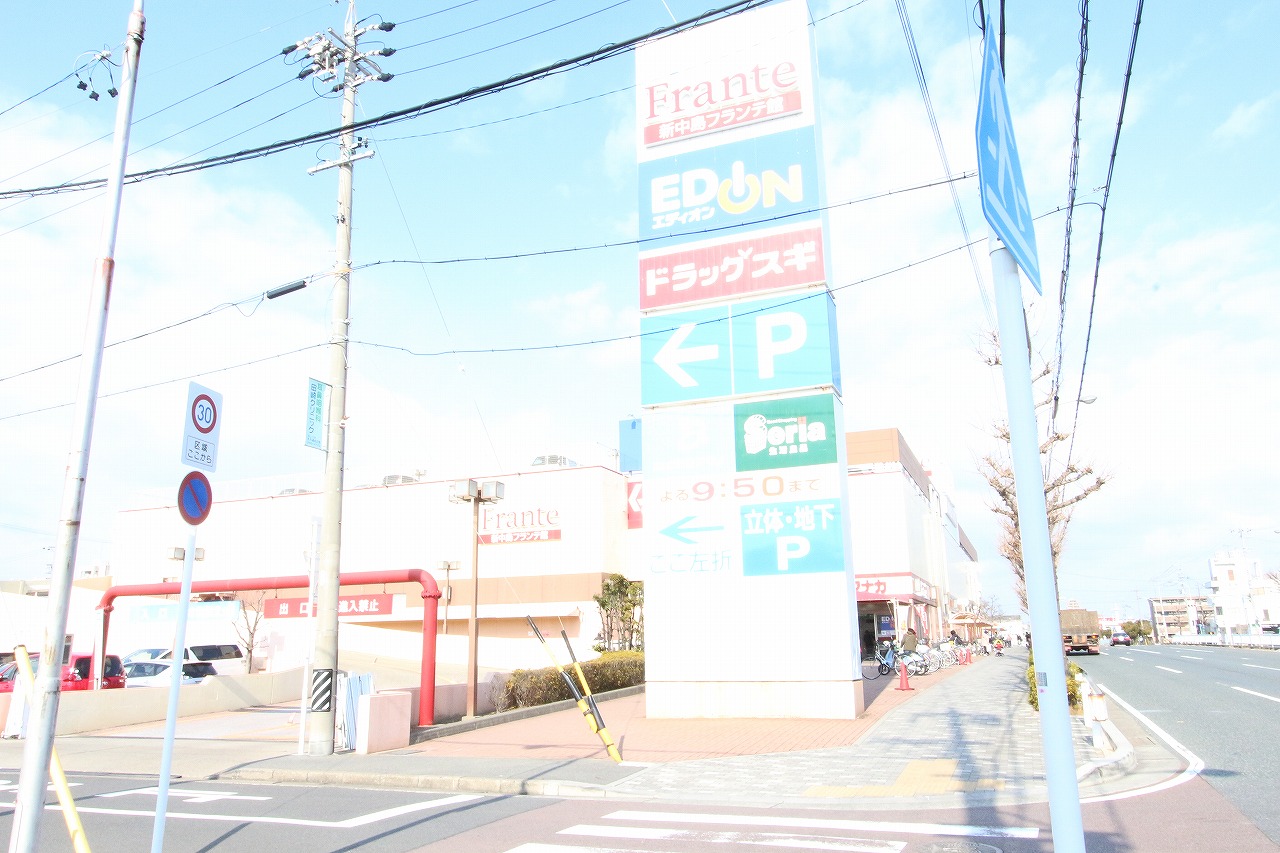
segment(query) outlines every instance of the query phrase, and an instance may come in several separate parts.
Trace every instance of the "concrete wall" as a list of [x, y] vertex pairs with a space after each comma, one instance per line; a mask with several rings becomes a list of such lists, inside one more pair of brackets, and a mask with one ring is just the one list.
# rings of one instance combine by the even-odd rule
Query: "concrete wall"
[[[169, 691], [160, 687], [104, 690], [70, 691], [61, 694], [56, 735], [67, 735], [165, 720], [167, 712]], [[181, 686], [179, 702], [179, 716], [190, 716], [300, 700], [303, 671], [299, 670], [239, 676], [210, 676], [198, 684]], [[14, 694], [0, 694], [0, 721], [7, 716]]]

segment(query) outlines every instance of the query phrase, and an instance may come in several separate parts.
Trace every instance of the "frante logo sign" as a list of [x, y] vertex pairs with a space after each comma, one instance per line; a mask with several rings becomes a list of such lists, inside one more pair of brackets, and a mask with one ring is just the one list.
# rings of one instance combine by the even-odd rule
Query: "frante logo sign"
[[714, 145], [719, 136], [742, 138], [813, 124], [815, 113], [814, 76], [808, 12], [802, 3], [778, 3], [704, 26], [644, 43], [636, 52], [636, 121], [639, 160], [647, 160], [666, 145], [683, 150]]
[[837, 462], [834, 404], [831, 394], [806, 397], [735, 404], [736, 450], [736, 467], [738, 471], [748, 471], [802, 466]]
[[795, 63], [785, 60], [770, 66], [758, 63], [749, 69], [736, 71], [718, 79], [697, 80], [687, 85], [674, 85], [662, 82], [644, 88], [643, 96], [648, 107], [644, 122], [643, 141], [648, 146], [701, 135], [801, 112], [804, 105], [800, 84], [801, 79]]

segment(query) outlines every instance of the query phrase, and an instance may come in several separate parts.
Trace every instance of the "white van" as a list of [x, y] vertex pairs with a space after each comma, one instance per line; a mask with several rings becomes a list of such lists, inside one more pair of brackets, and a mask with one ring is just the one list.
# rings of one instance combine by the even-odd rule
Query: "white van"
[[[206, 662], [212, 664], [218, 675], [246, 675], [248, 660], [238, 644], [199, 644], [186, 647], [184, 659], [189, 662]], [[149, 660], [166, 660], [171, 658], [173, 652], [167, 648], [147, 648], [134, 651], [124, 657], [124, 663]]]

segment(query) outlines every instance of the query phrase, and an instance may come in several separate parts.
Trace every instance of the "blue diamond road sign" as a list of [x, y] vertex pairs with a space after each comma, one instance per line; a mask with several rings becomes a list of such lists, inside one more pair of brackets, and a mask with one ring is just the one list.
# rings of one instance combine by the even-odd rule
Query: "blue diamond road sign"
[[1043, 293], [1034, 229], [1013, 130], [992, 20], [987, 17], [982, 77], [976, 124], [976, 137], [980, 191], [984, 214], [991, 227], [1005, 244], [1038, 293]]

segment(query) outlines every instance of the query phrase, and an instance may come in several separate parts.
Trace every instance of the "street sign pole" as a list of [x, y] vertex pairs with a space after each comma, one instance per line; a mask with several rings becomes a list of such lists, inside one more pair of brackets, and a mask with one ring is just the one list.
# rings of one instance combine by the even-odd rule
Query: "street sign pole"
[[1054, 849], [1063, 853], [1084, 853], [1085, 847], [1063, 659], [1058, 647], [1061, 634], [1056, 585], [1053, 570], [1030, 369], [1018, 267], [1008, 249], [994, 239], [991, 260], [995, 289], [1001, 360], [1005, 389], [1020, 535], [1032, 637], [1036, 637], [1035, 672]]
[[171, 683], [169, 693], [161, 761], [158, 780], [156, 805], [151, 849], [153, 853], [163, 853], [163, 846], [170, 777], [179, 706], [179, 700], [185, 654], [185, 638], [193, 575], [193, 564], [196, 551], [197, 524], [188, 524], [189, 531], [184, 558], [180, 597], [177, 610], [175, 636], [171, 659]]
[[95, 264], [82, 352], [82, 365], [72, 433], [74, 443], [68, 457], [62, 496], [62, 510], [51, 575], [43, 650], [32, 698], [33, 730], [24, 747], [9, 844], [10, 853], [33, 853], [40, 848], [39, 840], [59, 705], [61, 665], [80, 530], [109, 307], [115, 267], [115, 250], [139, 63], [145, 28], [143, 0], [136, 0], [128, 22], [113, 140], [112, 158], [105, 185], [107, 211], [101, 233], [102, 250]]
[[1067, 694], [1065, 664], [1057, 645], [1061, 634], [1056, 581], [1053, 566], [1031, 376], [1029, 346], [1018, 270], [1020, 266], [1038, 293], [1042, 291], [1034, 228], [1015, 139], [993, 23], [989, 15], [986, 20], [982, 76], [975, 132], [979, 171], [979, 187], [985, 217], [992, 229], [990, 256], [995, 287], [1000, 351], [1006, 397], [1020, 539], [1032, 636], [1039, 639], [1039, 654], [1035, 656], [1035, 676], [1046, 772], [1054, 849], [1063, 853], [1084, 853], [1085, 847]]

